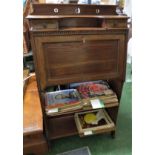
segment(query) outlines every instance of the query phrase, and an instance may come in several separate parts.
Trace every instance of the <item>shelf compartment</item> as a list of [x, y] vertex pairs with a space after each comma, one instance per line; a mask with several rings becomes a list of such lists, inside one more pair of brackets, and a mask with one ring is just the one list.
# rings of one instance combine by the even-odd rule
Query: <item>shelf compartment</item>
[[84, 118], [86, 115], [87, 114], [97, 114], [99, 112], [99, 108], [98, 110], [87, 111], [87, 112], [76, 113], [74, 117], [75, 119], [76, 124], [78, 131], [80, 137], [82, 137], [98, 134], [108, 132], [115, 131], [115, 125], [112, 120], [108, 114], [105, 109], [100, 109], [101, 114], [102, 114], [104, 119], [102, 119], [96, 124], [98, 125], [91, 125], [86, 123], [84, 119]]
[[47, 119], [49, 119], [48, 122], [49, 131], [50, 133], [49, 132], [50, 139], [56, 139], [60, 138], [74, 135], [78, 134], [74, 118], [74, 115], [66, 115], [68, 116], [52, 117]]
[[[81, 112], [93, 110], [91, 106], [87, 106], [89, 107], [84, 107], [81, 109], [71, 111], [63, 112], [58, 112], [52, 113], [47, 115], [48, 118], [59, 116], [64, 115], [64, 116], [69, 114], [73, 114]], [[105, 104], [105, 108], [118, 107], [119, 105], [119, 103], [118, 102], [115, 102], [111, 103]]]

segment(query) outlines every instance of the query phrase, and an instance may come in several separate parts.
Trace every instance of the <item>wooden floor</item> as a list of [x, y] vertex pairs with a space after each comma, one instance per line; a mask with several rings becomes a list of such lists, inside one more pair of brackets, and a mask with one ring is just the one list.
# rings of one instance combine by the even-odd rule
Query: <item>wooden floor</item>
[[28, 82], [28, 84], [26, 88], [24, 96], [23, 111], [23, 151], [24, 155], [27, 155], [32, 153], [38, 155], [42, 155], [46, 153], [47, 153], [48, 149], [47, 148], [47, 144], [45, 139], [43, 135], [43, 122], [41, 108], [38, 91], [37, 86], [36, 79], [35, 77], [31, 77]]

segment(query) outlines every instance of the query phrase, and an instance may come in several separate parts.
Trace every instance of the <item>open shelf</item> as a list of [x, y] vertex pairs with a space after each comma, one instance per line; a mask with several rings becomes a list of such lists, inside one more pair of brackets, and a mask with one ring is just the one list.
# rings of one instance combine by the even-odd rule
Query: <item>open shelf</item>
[[54, 118], [49, 119], [49, 132], [50, 130], [49, 135], [50, 139], [56, 139], [69, 136], [78, 134], [77, 129], [75, 123], [74, 116], [72, 115], [67, 115], [69, 116], [61, 117]]
[[[84, 108], [76, 110], [69, 111], [65, 112], [58, 112], [46, 115], [48, 116], [46, 117], [50, 117], [49, 118], [54, 116], [58, 116], [72, 114], [79, 112], [87, 111], [92, 110], [94, 110], [90, 107], [84, 107]], [[110, 103], [106, 105], [105, 105], [104, 109], [105, 108], [118, 107], [119, 105], [119, 103]]]

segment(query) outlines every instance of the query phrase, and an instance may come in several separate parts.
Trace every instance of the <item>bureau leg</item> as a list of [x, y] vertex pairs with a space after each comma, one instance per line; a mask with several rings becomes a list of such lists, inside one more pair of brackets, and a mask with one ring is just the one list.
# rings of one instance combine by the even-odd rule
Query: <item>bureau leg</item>
[[48, 147], [48, 151], [51, 151], [51, 145], [52, 147], [51, 142], [49, 138], [47, 129], [45, 129], [46, 131], [45, 130], [46, 134], [45, 132], [46, 136], [46, 139]]
[[47, 118], [46, 120], [44, 116], [43, 123], [44, 134], [46, 139], [46, 140], [48, 148], [48, 151], [52, 150], [51, 149], [51, 142], [49, 136], [48, 125]]
[[111, 136], [114, 140], [115, 136], [115, 131], [111, 131]]
[[48, 144], [48, 151], [51, 151], [51, 147], [52, 149], [51, 145], [52, 147], [51, 142], [48, 138], [47, 142]]

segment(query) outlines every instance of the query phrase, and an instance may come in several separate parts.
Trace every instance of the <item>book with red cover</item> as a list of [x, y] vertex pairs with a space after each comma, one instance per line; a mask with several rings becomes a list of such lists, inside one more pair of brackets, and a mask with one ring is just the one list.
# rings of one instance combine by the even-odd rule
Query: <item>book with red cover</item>
[[110, 87], [106, 81], [98, 80], [100, 81], [93, 81], [78, 83], [74, 83], [70, 84], [70, 88], [72, 88], [77, 89], [77, 90], [79, 93], [81, 98], [84, 99], [96, 97], [102, 96], [113, 95], [114, 93], [110, 88]]

